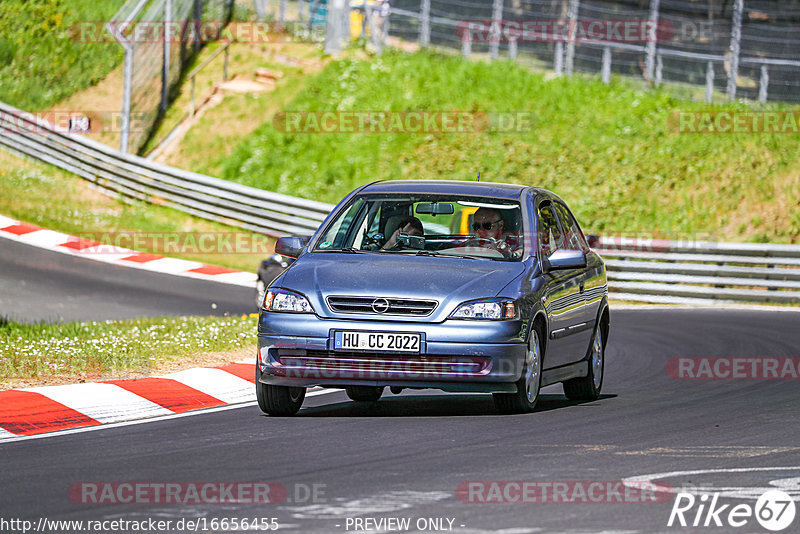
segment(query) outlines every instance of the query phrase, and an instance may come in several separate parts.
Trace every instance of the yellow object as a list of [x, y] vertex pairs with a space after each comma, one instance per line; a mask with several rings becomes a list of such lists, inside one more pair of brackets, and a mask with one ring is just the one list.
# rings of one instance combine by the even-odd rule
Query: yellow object
[[376, 6], [376, 0], [350, 0], [350, 5], [351, 9], [350, 13], [350, 32], [352, 40], [356, 40], [363, 35], [364, 37], [368, 37], [370, 35], [368, 26], [365, 20], [366, 12], [364, 8], [365, 5]]

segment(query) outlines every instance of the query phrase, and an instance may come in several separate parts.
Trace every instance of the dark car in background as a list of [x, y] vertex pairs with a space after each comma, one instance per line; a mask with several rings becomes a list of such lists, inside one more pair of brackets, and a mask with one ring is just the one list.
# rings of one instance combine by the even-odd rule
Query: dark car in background
[[[259, 315], [256, 390], [260, 408], [270, 415], [292, 415], [300, 409], [308, 386], [344, 388], [351, 400], [378, 401], [387, 386], [392, 390], [433, 388], [445, 391], [492, 393], [497, 409], [504, 413], [528, 412], [535, 407], [541, 387], [561, 382], [567, 398], [591, 400], [599, 396], [603, 380], [605, 346], [609, 331], [606, 273], [602, 259], [591, 249], [571, 211], [557, 195], [543, 189], [509, 184], [449, 181], [383, 181], [360, 187], [340, 202], [311, 238], [280, 238], [275, 251], [283, 257], [297, 258], [267, 287]], [[463, 225], [467, 213], [474, 221], [468, 229]]]

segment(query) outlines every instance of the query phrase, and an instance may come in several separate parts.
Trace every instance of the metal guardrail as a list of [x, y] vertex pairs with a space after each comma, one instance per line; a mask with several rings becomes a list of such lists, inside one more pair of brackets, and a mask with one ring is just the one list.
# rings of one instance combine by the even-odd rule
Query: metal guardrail
[[[270, 192], [156, 163], [141, 157], [124, 154], [85, 137], [60, 131], [41, 119], [0, 102], [0, 147], [19, 155], [50, 164], [85, 178], [107, 194], [172, 207], [199, 217], [275, 236], [288, 234], [307, 235], [314, 232], [332, 209], [333, 205]], [[597, 250], [604, 258], [607, 265], [610, 295], [612, 299], [651, 302], [707, 304], [738, 301], [800, 304], [800, 246], [746, 243], [742, 244], [700, 241], [686, 242], [660, 240], [601, 237]]]
[[597, 251], [604, 258], [608, 272], [610, 297], [619, 300], [673, 303], [717, 303], [733, 301], [800, 304], [800, 246], [792, 245], [696, 241], [690, 242], [602, 237]]
[[199, 217], [275, 236], [289, 234], [312, 234], [332, 209], [333, 205], [270, 192], [160, 164], [134, 155], [126, 154], [90, 139], [58, 130], [46, 121], [0, 102], [0, 147], [23, 156], [47, 163], [83, 177], [110, 195], [172, 207]]

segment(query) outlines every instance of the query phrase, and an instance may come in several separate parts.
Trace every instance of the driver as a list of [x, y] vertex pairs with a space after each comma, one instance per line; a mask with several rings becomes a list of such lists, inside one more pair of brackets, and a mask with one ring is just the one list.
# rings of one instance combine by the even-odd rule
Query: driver
[[497, 210], [491, 208], [481, 207], [474, 213], [472, 226], [477, 238], [484, 239], [489, 239], [495, 242], [499, 242], [502, 237], [504, 221]]

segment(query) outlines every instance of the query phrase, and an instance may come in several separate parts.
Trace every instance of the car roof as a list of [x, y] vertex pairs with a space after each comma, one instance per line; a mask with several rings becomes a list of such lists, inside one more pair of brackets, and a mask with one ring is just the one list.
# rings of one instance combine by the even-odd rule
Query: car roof
[[502, 183], [467, 181], [441, 180], [393, 180], [374, 182], [361, 188], [360, 193], [423, 193], [460, 194], [472, 196], [482, 196], [518, 200], [525, 189], [532, 189], [537, 192], [542, 190], [523, 185]]

